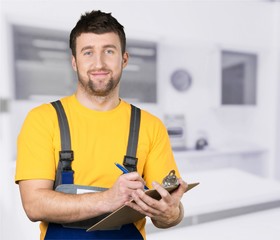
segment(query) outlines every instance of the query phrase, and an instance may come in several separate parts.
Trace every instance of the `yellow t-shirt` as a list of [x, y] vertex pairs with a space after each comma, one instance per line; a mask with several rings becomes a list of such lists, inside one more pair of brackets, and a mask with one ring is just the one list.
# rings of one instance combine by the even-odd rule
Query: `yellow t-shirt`
[[[91, 110], [85, 107], [78, 102], [75, 95], [61, 99], [64, 108], [68, 119], [70, 129], [72, 150], [74, 151], [74, 160], [71, 165], [74, 171], [74, 183], [82, 185], [95, 186], [110, 188], [121, 174], [121, 171], [115, 166], [115, 162], [122, 163], [127, 147], [129, 132], [131, 108], [129, 104], [122, 100], [118, 106], [112, 110], [103, 112]], [[15, 181], [31, 179], [47, 179], [54, 180], [56, 169], [59, 159], [59, 152], [61, 148], [60, 137], [60, 132], [56, 112], [51, 104], [44, 104], [30, 111], [25, 120], [18, 138], [18, 146], [16, 172]], [[168, 136], [165, 126], [159, 119], [145, 111], [141, 109], [141, 119], [137, 152], [138, 163], [137, 170], [144, 179], [150, 189], [152, 181], [156, 181], [161, 182], [171, 169], [175, 169], [178, 175], [178, 170], [175, 163]], [[134, 223], [145, 239], [145, 218]], [[43, 239], [46, 233], [47, 223], [41, 223], [41, 238]]]

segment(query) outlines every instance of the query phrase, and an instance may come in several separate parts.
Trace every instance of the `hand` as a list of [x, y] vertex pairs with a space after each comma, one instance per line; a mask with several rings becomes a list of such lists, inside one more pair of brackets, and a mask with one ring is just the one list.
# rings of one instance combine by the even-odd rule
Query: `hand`
[[125, 202], [132, 200], [132, 194], [136, 189], [142, 190], [144, 189], [145, 183], [141, 176], [136, 172], [132, 172], [130, 173], [124, 174], [119, 177], [115, 183], [110, 189], [106, 191], [106, 198], [105, 203], [106, 205], [106, 201], [110, 207], [111, 211], [113, 211], [125, 204]]
[[179, 223], [181, 219], [178, 218], [182, 217], [179, 211], [183, 211], [184, 208], [180, 209], [180, 201], [183, 195], [187, 189], [187, 183], [180, 179], [179, 180], [180, 187], [170, 194], [167, 190], [166, 190], [159, 184], [155, 182], [153, 185], [154, 189], [158, 191], [162, 198], [158, 201], [152, 198], [145, 194], [145, 193], [142, 189], [138, 189], [132, 193], [132, 197], [135, 202], [128, 202], [125, 204], [145, 215], [150, 217], [155, 225], [158, 227], [164, 228], [175, 225], [174, 223]]

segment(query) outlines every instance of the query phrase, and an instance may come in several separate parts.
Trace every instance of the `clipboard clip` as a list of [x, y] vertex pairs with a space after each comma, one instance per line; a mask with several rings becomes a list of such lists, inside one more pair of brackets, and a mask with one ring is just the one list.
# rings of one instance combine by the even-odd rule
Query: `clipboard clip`
[[179, 184], [177, 176], [176, 178], [175, 170], [171, 170], [167, 176], [162, 180], [162, 184], [164, 188], [165, 187], [178, 186]]

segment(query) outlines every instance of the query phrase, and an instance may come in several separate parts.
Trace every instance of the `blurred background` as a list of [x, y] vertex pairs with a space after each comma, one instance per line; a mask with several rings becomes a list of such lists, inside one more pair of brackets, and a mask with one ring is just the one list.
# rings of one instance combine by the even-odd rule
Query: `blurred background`
[[162, 119], [168, 130], [176, 161], [183, 177], [189, 182], [200, 182], [199, 186], [184, 195], [185, 217], [182, 223], [174, 228], [163, 230], [155, 229], [148, 219], [147, 228], [147, 239], [169, 239], [176, 234], [176, 239], [256, 239], [279, 239], [280, 233], [276, 226], [280, 220], [280, 89], [280, 0], [250, 0], [246, 1], [230, 0], [179, 1], [141, 0], [118, 1], [72, 0], [1, 0], [0, 5], [0, 165], [0, 239], [39, 239], [38, 223], [32, 223], [26, 217], [21, 205], [18, 187], [14, 182], [16, 151], [16, 140], [25, 116], [30, 109], [42, 103], [49, 102], [74, 92], [77, 80], [70, 64], [71, 54], [68, 48], [69, 33], [84, 12], [99, 9], [113, 14], [125, 28], [127, 36], [127, 49], [130, 54], [130, 62], [123, 74], [121, 85], [121, 97], [152, 113]]

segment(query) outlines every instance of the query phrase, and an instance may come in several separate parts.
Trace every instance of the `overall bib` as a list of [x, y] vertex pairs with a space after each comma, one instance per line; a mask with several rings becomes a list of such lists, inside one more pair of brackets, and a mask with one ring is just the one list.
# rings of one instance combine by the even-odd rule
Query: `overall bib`
[[[100, 230], [88, 232], [86, 231], [87, 227], [84, 226], [80, 227], [80, 222], [76, 223], [79, 227], [75, 226], [75, 223], [72, 223], [64, 225], [55, 223], [49, 223], [46, 234], [45, 240], [53, 240], [58, 239], [62, 240], [73, 239], [77, 239], [81, 240], [86, 239], [129, 239], [134, 240], [143, 239], [141, 234], [133, 223], [127, 224], [122, 226], [116, 230]], [[56, 174], [54, 189], [57, 189], [58, 186], [66, 186], [66, 184], [71, 188], [77, 186], [73, 184], [74, 182], [74, 172], [72, 169], [71, 164], [74, 159], [74, 154], [71, 148], [71, 140], [69, 127], [66, 115], [60, 100], [51, 103], [56, 110], [60, 129], [61, 145], [61, 150], [59, 154], [59, 162]], [[126, 155], [124, 157], [123, 165], [130, 171], [137, 171], [137, 162], [136, 153], [137, 149], [141, 110], [131, 104], [131, 109], [130, 130]]]

